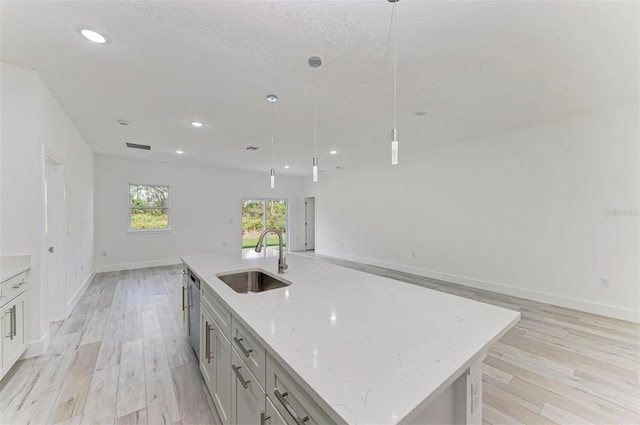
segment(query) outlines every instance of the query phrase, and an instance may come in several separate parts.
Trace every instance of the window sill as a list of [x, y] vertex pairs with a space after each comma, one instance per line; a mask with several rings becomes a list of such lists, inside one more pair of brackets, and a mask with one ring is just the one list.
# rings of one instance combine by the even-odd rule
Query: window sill
[[166, 228], [164, 229], [128, 229], [127, 232], [129, 234], [147, 234], [162, 233], [166, 233], [172, 231], [172, 228]]

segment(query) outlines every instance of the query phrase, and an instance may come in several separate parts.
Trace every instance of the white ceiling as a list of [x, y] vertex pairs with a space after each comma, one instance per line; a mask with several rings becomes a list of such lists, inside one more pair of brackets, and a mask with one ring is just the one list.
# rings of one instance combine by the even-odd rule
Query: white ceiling
[[[96, 153], [264, 171], [271, 169], [270, 105], [264, 98], [274, 92], [281, 99], [275, 106], [275, 167], [279, 174], [309, 175], [313, 153], [313, 123], [310, 96], [313, 69], [306, 62], [311, 55], [322, 56], [323, 64], [316, 72], [319, 167], [327, 171], [363, 162], [389, 158], [392, 121], [392, 57], [386, 50], [392, 5], [386, 1], [153, 1], [149, 2], [51, 1], [1, 1], [1, 60], [37, 70]], [[639, 1], [569, 2], [495, 2], [417, 1], [403, 0], [397, 3], [398, 41], [398, 127], [400, 131], [400, 160], [411, 152], [639, 100]], [[92, 44], [78, 34], [81, 26], [93, 29], [108, 37], [108, 45]], [[124, 141], [153, 145], [150, 152], [125, 149]], [[246, 145], [264, 146], [261, 152], [245, 152]], [[188, 123], [199, 119], [207, 125], [197, 130]], [[117, 124], [117, 118], [131, 122], [127, 127]], [[340, 152], [334, 157], [327, 153], [333, 147]], [[181, 157], [174, 153], [176, 148], [186, 151]], [[416, 116], [416, 111], [428, 111], [426, 116]]]

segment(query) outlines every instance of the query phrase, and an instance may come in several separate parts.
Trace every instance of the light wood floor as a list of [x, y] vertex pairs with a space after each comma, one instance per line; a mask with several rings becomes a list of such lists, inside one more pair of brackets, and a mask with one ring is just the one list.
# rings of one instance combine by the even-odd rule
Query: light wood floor
[[[181, 333], [180, 276], [178, 267], [158, 267], [148, 269], [98, 274], [68, 319], [52, 325], [51, 347], [45, 355], [20, 361], [0, 383], [0, 424], [56, 424], [215, 424], [210, 400], [197, 367], [195, 355]], [[492, 348], [485, 362], [483, 395], [484, 401], [483, 422], [490, 424], [592, 423], [597, 424], [640, 424], [639, 343], [640, 326], [630, 323], [427, 279], [375, 267], [316, 256], [319, 261], [327, 261], [505, 307], [520, 310], [522, 321]]]

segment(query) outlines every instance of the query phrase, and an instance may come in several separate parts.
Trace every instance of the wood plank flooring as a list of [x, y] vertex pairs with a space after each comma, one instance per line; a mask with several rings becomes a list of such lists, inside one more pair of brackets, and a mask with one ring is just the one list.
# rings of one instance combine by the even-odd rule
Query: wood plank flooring
[[[182, 334], [180, 303], [181, 276], [178, 267], [172, 266], [97, 274], [70, 317], [51, 326], [51, 346], [43, 356], [19, 361], [0, 383], [0, 424], [184, 424], [215, 424], [212, 404], [199, 372], [195, 356]], [[520, 311], [523, 319], [491, 349], [485, 362], [483, 378], [483, 424], [640, 424], [640, 325], [428, 279], [387, 269], [313, 255], [316, 260], [329, 262]]]
[[66, 320], [51, 325], [51, 345], [46, 354], [38, 357], [19, 361], [0, 384], [0, 424], [168, 424], [215, 424], [214, 418], [195, 355], [182, 334], [180, 302], [181, 275], [178, 267], [172, 266], [98, 274], [94, 278], [77, 306]]

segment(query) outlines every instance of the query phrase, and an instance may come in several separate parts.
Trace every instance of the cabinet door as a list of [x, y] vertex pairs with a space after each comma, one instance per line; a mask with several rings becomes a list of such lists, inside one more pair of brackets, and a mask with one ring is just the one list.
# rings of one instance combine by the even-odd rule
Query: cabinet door
[[270, 397], [266, 397], [266, 412], [264, 416], [263, 421], [261, 425], [287, 425], [287, 423], [275, 407], [269, 398]]
[[235, 349], [232, 349], [232, 369], [233, 373], [232, 380], [232, 399], [231, 422], [234, 424], [239, 424], [248, 425], [253, 424], [257, 425], [260, 423], [261, 413], [265, 412], [265, 392], [259, 384], [254, 376], [246, 365], [241, 359]]
[[2, 327], [2, 337], [3, 341], [2, 346], [2, 363], [3, 367], [8, 367], [17, 361], [24, 350], [24, 310], [25, 294], [23, 293], [17, 297], [2, 308], [1, 313], [3, 318]]
[[215, 405], [222, 421], [223, 425], [230, 425], [231, 399], [231, 380], [232, 376], [231, 361], [231, 344], [222, 333], [216, 324], [215, 336], [211, 336], [215, 341], [215, 346], [213, 347], [215, 359], [215, 379], [213, 383], [214, 390], [211, 394]]
[[200, 365], [200, 369], [210, 394], [214, 394], [215, 370], [215, 347], [216, 341], [214, 333], [215, 331], [215, 323], [206, 309], [201, 307], [200, 312], [200, 348], [199, 353]]

